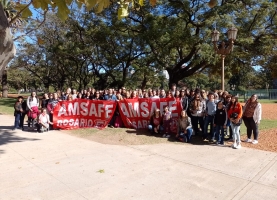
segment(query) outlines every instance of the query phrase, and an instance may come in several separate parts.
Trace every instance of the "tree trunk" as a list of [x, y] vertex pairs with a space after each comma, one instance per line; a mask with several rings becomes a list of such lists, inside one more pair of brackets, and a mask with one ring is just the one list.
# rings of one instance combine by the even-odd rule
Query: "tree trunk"
[[8, 96], [8, 90], [7, 75], [7, 70], [3, 70], [5, 71], [2, 73], [2, 89], [3, 95], [1, 95], [5, 98], [9, 97]]
[[[16, 52], [15, 45], [14, 45], [12, 37], [7, 18], [3, 9], [1, 2], [0, 3], [0, 78], [2, 78], [3, 93], [3, 97], [7, 97], [8, 91], [7, 82], [7, 74], [5, 70], [5, 68], [15, 55]], [[3, 78], [6, 79], [6, 80], [3, 80]]]

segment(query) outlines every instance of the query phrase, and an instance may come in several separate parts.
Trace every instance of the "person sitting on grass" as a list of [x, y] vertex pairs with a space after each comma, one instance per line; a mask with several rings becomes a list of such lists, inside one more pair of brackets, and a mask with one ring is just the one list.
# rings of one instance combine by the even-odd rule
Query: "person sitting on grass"
[[47, 111], [45, 107], [44, 109], [43, 107], [42, 112], [39, 116], [37, 126], [37, 130], [40, 134], [42, 131], [43, 130], [49, 130], [49, 125], [52, 124], [50, 125], [54, 124], [50, 121], [49, 114], [48, 116]]
[[190, 143], [191, 139], [192, 131], [192, 126], [191, 119], [187, 114], [185, 110], [182, 110], [180, 114], [180, 118], [178, 119], [178, 123], [177, 130], [176, 139], [180, 141]]
[[149, 124], [148, 128], [151, 132], [152, 133], [156, 134], [160, 134], [160, 133], [162, 129], [162, 124], [163, 120], [162, 115], [159, 109], [157, 107], [153, 113], [150, 119], [150, 126]]

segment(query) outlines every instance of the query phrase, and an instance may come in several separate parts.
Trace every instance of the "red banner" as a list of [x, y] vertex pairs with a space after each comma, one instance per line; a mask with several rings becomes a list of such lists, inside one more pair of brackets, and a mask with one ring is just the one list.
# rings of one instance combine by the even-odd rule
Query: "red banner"
[[108, 124], [112, 117], [115, 111], [116, 105], [116, 101], [88, 100], [82, 99], [78, 99], [73, 101], [62, 101], [57, 104], [54, 110], [53, 117], [54, 128], [67, 129], [85, 128], [88, 127], [104, 128]]
[[172, 114], [171, 130], [172, 134], [177, 132], [177, 121], [180, 113], [182, 109], [181, 106], [180, 102], [178, 99], [170, 98], [142, 98], [140, 99], [126, 99], [118, 102], [119, 106], [120, 115], [125, 126], [125, 127], [130, 128], [140, 129], [143, 128], [147, 128], [150, 123], [150, 118], [152, 114], [156, 108], [159, 108], [162, 114], [165, 106], [168, 106]]

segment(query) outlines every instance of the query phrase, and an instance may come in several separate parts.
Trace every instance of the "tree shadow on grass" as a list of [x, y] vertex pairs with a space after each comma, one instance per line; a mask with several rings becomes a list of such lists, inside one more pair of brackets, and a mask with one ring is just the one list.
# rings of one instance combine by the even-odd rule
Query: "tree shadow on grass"
[[[162, 133], [158, 134], [153, 134], [149, 131], [146, 129], [128, 129], [127, 128], [126, 133], [130, 134], [139, 135], [143, 135], [151, 137], [155, 137], [162, 138], [163, 134]], [[190, 144], [193, 145], [207, 145], [216, 146], [216, 144], [215, 143], [211, 143], [207, 141], [203, 141], [202, 136], [200, 135], [194, 135], [191, 137], [191, 141]], [[176, 139], [174, 134], [171, 134], [171, 137], [166, 139], [170, 142], [176, 142], [185, 143], [178, 140]], [[221, 147], [225, 147], [225, 145], [223, 146], [219, 146]]]
[[152, 134], [149, 130], [145, 129], [128, 129], [127, 128], [126, 133], [131, 134], [139, 135], [143, 135], [151, 137], [162, 137], [163, 134]]
[[[41, 139], [29, 138], [21, 137], [16, 134], [14, 130], [13, 132], [11, 129], [13, 127], [9, 126], [0, 126], [0, 146], [3, 145], [10, 143], [18, 142], [31, 141], [36, 141]], [[0, 154], [4, 153], [4, 151], [2, 150], [0, 150]]]
[[2, 98], [0, 102], [0, 106], [4, 106], [13, 108], [15, 103], [17, 99], [18, 98]]

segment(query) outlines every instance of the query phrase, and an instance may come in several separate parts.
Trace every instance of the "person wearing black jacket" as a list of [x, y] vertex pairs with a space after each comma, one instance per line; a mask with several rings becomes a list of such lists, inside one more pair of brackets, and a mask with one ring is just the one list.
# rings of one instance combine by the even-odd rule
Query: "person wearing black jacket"
[[22, 111], [20, 119], [20, 127], [23, 131], [24, 129], [24, 120], [27, 113], [27, 102], [22, 99], [22, 105], [21, 103], [22, 109]]
[[22, 107], [22, 103], [23, 97], [21, 96], [20, 95], [17, 99], [17, 100], [14, 105], [14, 116], [15, 118], [13, 130], [21, 128], [20, 127], [20, 123], [21, 113], [23, 112]]
[[228, 116], [227, 118], [227, 113], [226, 109], [225, 109], [222, 101], [219, 101], [217, 105], [217, 109], [215, 114], [214, 125], [215, 129], [216, 127], [216, 132], [217, 144], [220, 145], [224, 145], [224, 130], [226, 127]]

